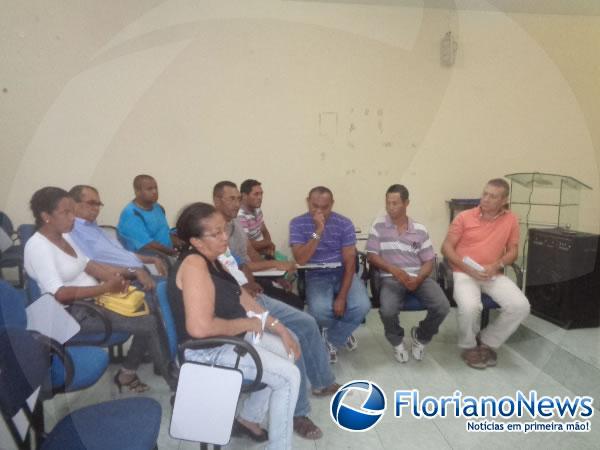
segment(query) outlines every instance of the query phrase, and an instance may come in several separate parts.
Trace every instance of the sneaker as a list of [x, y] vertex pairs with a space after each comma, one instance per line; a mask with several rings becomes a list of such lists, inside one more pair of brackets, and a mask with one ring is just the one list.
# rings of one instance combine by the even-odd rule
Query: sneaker
[[326, 348], [329, 354], [330, 364], [334, 364], [338, 362], [337, 353], [337, 348], [328, 340], [327, 335], [327, 328], [322, 328], [321, 332], [322, 338], [326, 346]]
[[421, 361], [424, 355], [425, 345], [418, 340], [417, 335], [417, 327], [412, 327], [411, 332], [412, 344], [411, 349], [413, 357], [417, 360]]
[[406, 363], [409, 359], [409, 355], [402, 342], [398, 345], [394, 347], [395, 358], [400, 362], [402, 363]]
[[331, 343], [328, 341], [326, 341], [326, 345], [329, 355], [329, 360], [330, 364], [334, 364], [338, 362], [337, 354], [337, 350], [335, 346]]
[[475, 347], [470, 349], [466, 349], [462, 352], [461, 356], [465, 363], [471, 367], [477, 369], [485, 369], [487, 366], [485, 359], [480, 350], [480, 347]]
[[351, 334], [348, 338], [345, 344], [348, 351], [354, 351], [358, 346], [358, 342], [356, 336], [355, 338], [353, 334]]

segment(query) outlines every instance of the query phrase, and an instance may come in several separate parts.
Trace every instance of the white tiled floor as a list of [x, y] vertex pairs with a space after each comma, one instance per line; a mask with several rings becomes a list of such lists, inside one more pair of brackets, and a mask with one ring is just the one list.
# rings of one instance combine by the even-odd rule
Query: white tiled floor
[[[567, 448], [596, 449], [600, 447], [600, 422], [594, 416], [591, 420], [591, 431], [587, 433], [472, 433], [465, 431], [465, 418], [416, 419], [412, 417], [394, 418], [392, 408], [393, 392], [397, 389], [418, 389], [421, 395], [450, 395], [457, 389], [468, 395], [514, 395], [516, 390], [528, 391], [535, 389], [542, 395], [572, 396], [582, 394], [600, 398], [600, 329], [564, 330], [532, 315], [498, 353], [499, 361], [497, 367], [479, 371], [466, 367], [460, 358], [456, 344], [456, 328], [455, 309], [450, 313], [433, 342], [428, 346], [425, 359], [420, 362], [412, 360], [405, 364], [397, 363], [385, 338], [377, 312], [372, 310], [366, 324], [358, 329], [359, 347], [355, 352], [340, 351], [340, 362], [334, 368], [339, 383], [355, 379], [367, 379], [375, 382], [387, 393], [388, 409], [380, 424], [367, 433], [351, 433], [338, 429], [329, 416], [329, 399], [313, 398], [311, 418], [323, 429], [324, 438], [313, 442], [294, 436], [294, 449], [462, 449], [563, 449]], [[112, 367], [99, 383], [85, 392], [59, 396], [45, 404], [47, 422], [50, 427], [67, 409], [120, 396], [112, 382], [112, 375], [117, 368]], [[153, 387], [148, 394], [159, 401], [163, 408], [163, 419], [158, 443], [159, 449], [198, 449], [198, 444], [171, 439], [168, 434], [171, 407], [169, 402], [170, 394], [165, 384], [153, 374], [149, 365], [140, 368], [140, 377]], [[403, 313], [400, 320], [407, 331], [423, 317], [423, 313]], [[262, 448], [248, 440], [233, 438], [226, 449]]]

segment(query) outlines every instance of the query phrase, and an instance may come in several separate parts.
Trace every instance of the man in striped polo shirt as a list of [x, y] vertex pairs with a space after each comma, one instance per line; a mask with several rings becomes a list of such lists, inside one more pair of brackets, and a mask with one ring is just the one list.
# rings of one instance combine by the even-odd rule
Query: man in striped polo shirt
[[351, 334], [363, 321], [371, 306], [364, 284], [356, 277], [356, 238], [353, 224], [349, 219], [332, 211], [334, 200], [331, 190], [321, 185], [310, 190], [307, 200], [308, 212], [291, 220], [289, 240], [295, 260], [301, 265], [309, 263], [327, 263], [331, 267], [308, 270], [306, 276], [306, 298], [308, 305], [308, 312], [312, 315], [323, 330], [330, 357], [331, 364], [337, 362], [337, 349], [344, 346], [351, 351], [357, 347], [357, 339]]
[[275, 246], [272, 240], [269, 232], [265, 224], [261, 208], [263, 195], [263, 190], [259, 181], [252, 179], [247, 179], [240, 184], [241, 199], [241, 203], [237, 218], [247, 236], [250, 243], [257, 252], [262, 255], [271, 258], [275, 256]]
[[422, 360], [425, 346], [438, 331], [440, 325], [449, 311], [449, 303], [440, 286], [429, 276], [432, 271], [435, 260], [435, 255], [432, 244], [425, 226], [412, 220], [407, 215], [407, 208], [409, 204], [409, 191], [402, 185], [394, 184], [386, 191], [386, 215], [377, 218], [372, 225], [366, 247], [369, 263], [380, 271], [381, 282], [379, 311], [386, 337], [394, 348], [395, 356], [399, 362], [407, 362], [409, 358], [408, 350], [404, 344], [404, 331], [399, 322], [399, 313], [408, 292], [414, 292], [427, 309], [427, 314], [417, 327], [411, 328], [411, 348], [414, 359]]

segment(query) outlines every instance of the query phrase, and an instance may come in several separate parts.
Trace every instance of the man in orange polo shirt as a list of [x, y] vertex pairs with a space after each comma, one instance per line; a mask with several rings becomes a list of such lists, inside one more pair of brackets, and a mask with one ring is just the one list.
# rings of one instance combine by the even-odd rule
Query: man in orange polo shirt
[[[505, 342], [529, 313], [530, 308], [528, 300], [514, 283], [503, 274], [504, 266], [512, 264], [518, 256], [519, 233], [518, 220], [515, 214], [508, 210], [509, 185], [504, 179], [492, 179], [486, 184], [478, 207], [460, 213], [452, 223], [442, 247], [442, 252], [449, 261], [453, 270], [454, 288], [454, 298], [458, 307], [457, 313], [459, 340], [458, 345], [463, 349], [462, 358], [471, 367], [481, 369], [496, 365], [497, 357], [495, 350]], [[496, 320], [480, 332], [479, 322], [482, 309], [481, 296], [482, 291], [492, 297], [501, 307], [499, 315]], [[469, 258], [477, 264], [469, 264]]]

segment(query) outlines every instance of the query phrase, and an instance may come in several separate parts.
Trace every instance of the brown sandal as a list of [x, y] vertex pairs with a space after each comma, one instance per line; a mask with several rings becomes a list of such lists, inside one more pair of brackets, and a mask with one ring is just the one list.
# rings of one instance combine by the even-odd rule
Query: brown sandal
[[312, 440], [316, 440], [321, 438], [323, 434], [321, 430], [313, 423], [311, 419], [306, 416], [297, 416], [293, 418], [293, 426], [294, 430], [297, 434], [303, 438]]
[[327, 396], [332, 395], [338, 391], [341, 386], [340, 384], [334, 383], [322, 389], [313, 389], [312, 392], [313, 395], [319, 397], [323, 397]]
[[[114, 382], [117, 386], [120, 394], [124, 385], [131, 391], [137, 393], [142, 393], [150, 389], [150, 388], [147, 384], [143, 383], [135, 373], [131, 374], [125, 374], [121, 371], [116, 373], [114, 378]], [[127, 375], [123, 377], [126, 381], [122, 381], [121, 375]]]

